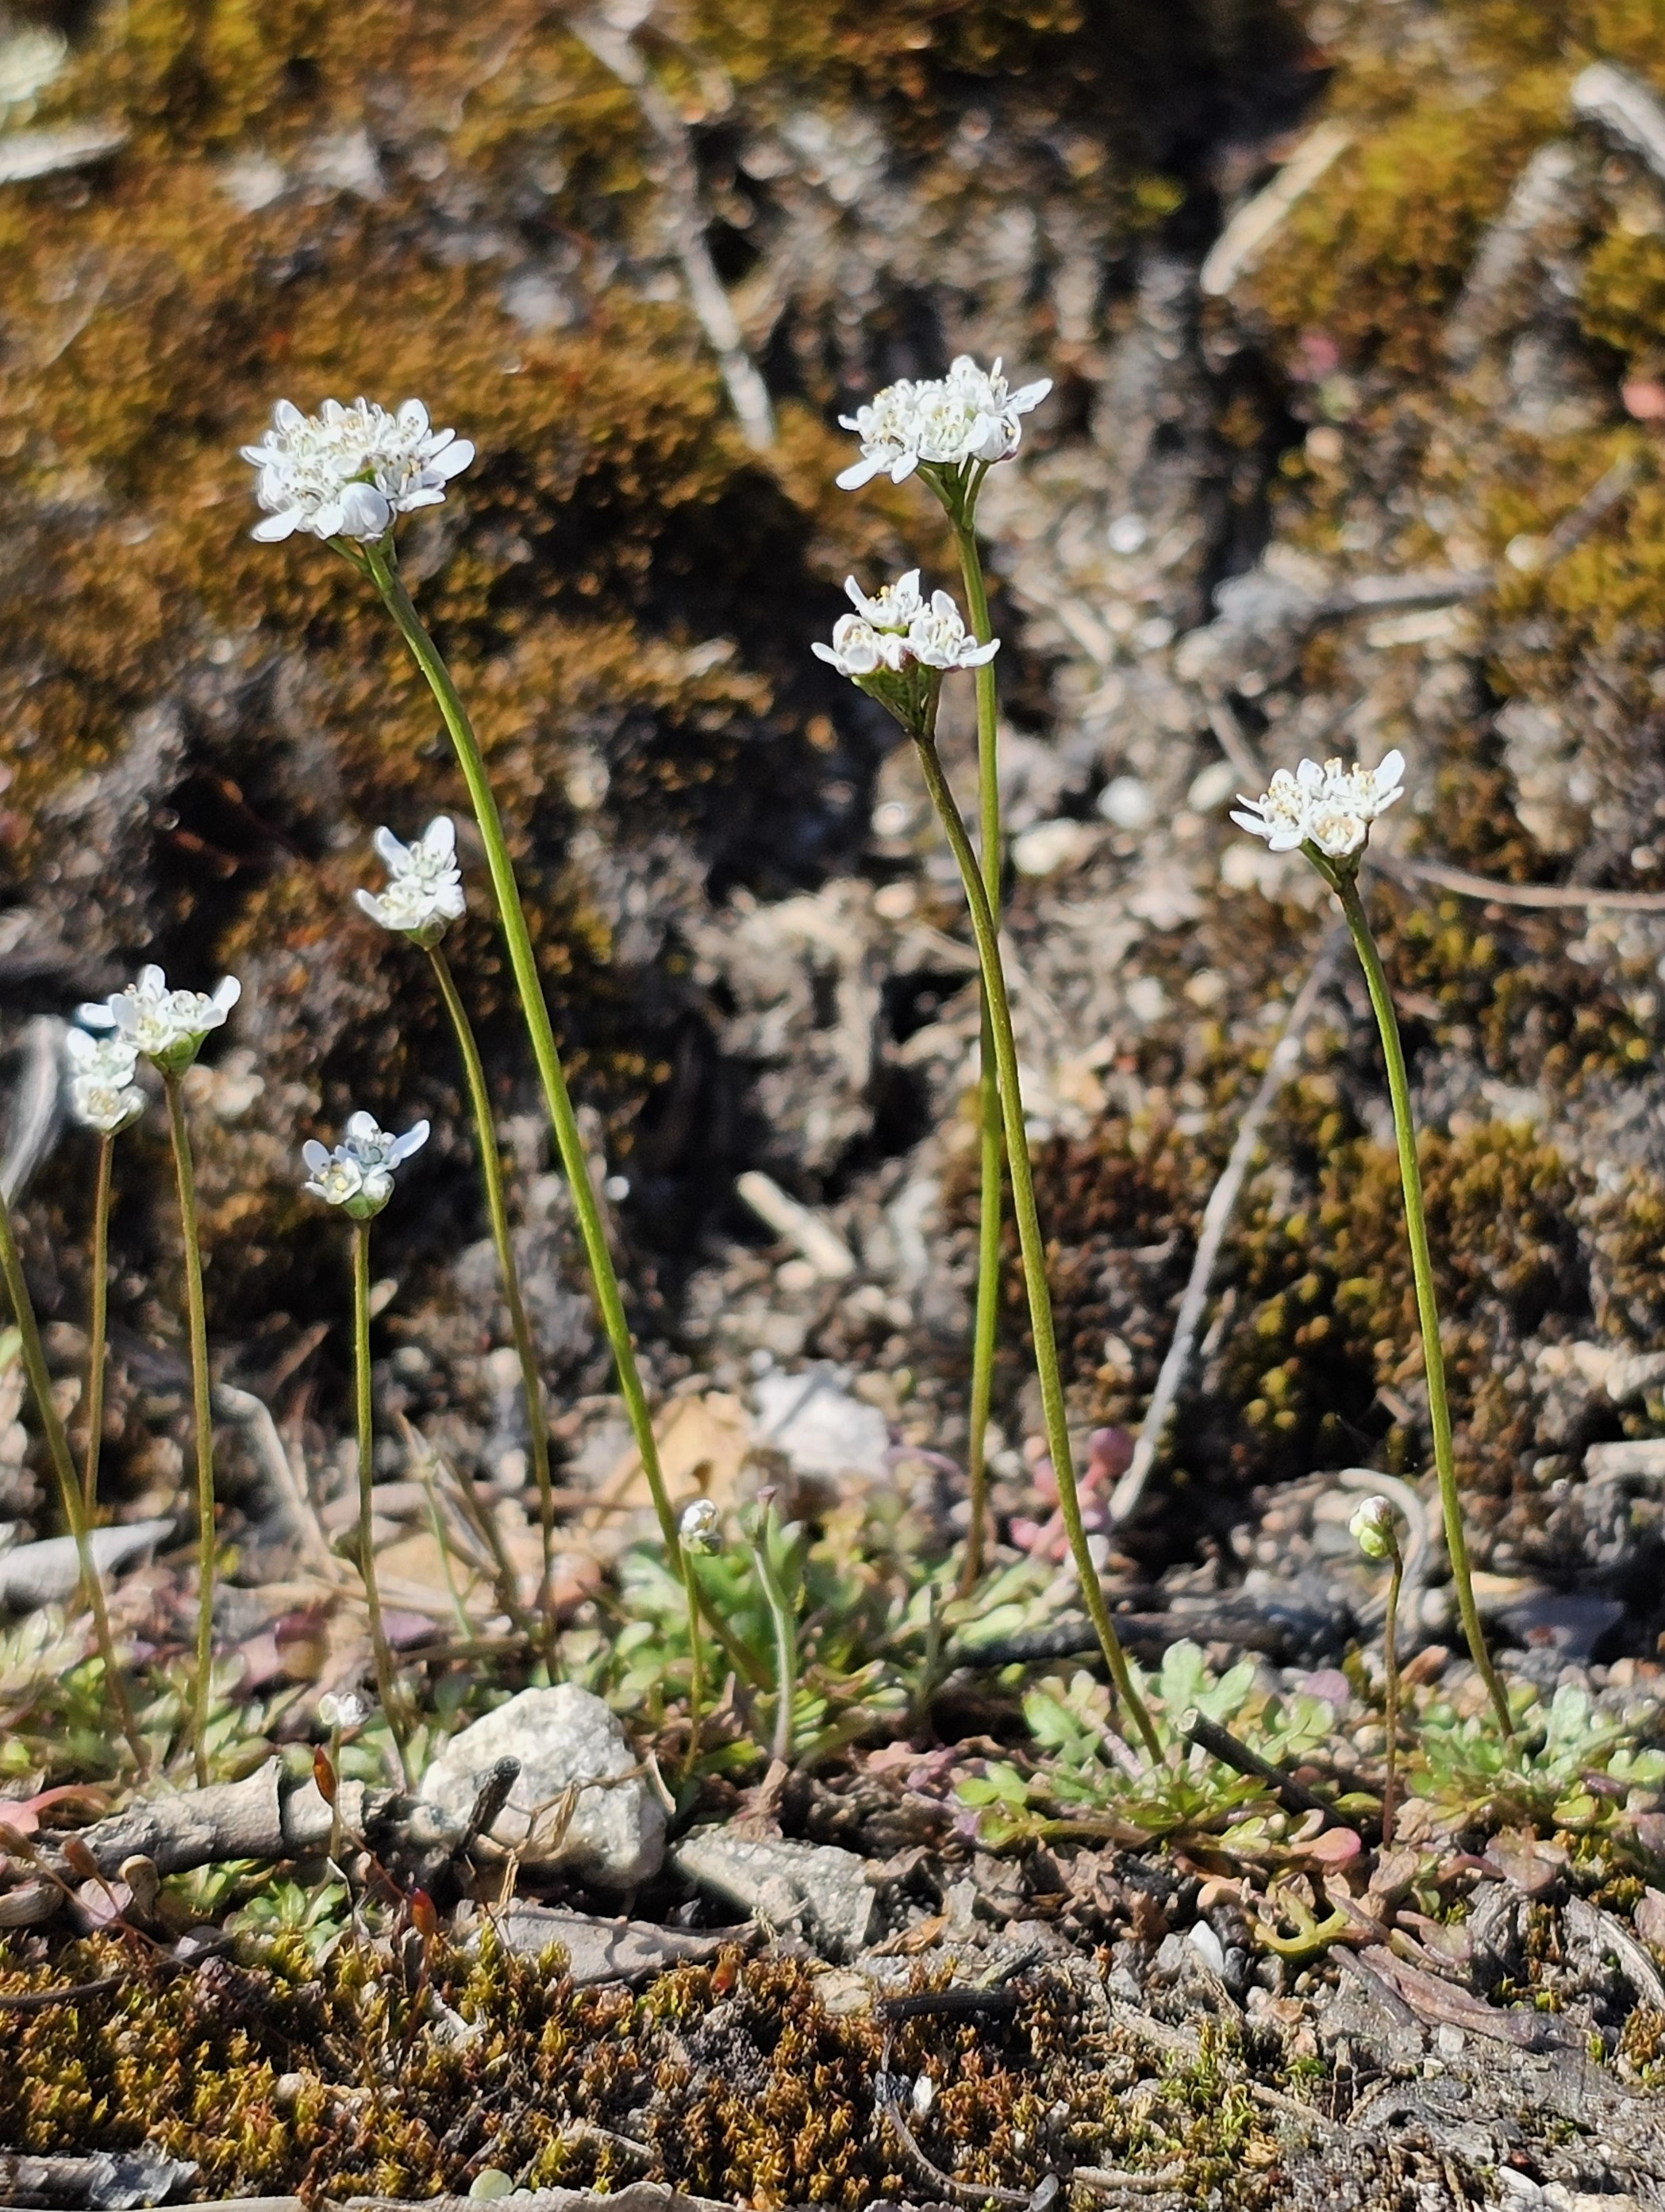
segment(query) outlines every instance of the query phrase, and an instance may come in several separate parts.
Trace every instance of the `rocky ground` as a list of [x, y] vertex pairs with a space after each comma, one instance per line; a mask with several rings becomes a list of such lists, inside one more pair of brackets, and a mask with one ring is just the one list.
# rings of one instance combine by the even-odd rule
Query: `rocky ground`
[[[436, 1740], [485, 1692], [516, 1686], [503, 1601], [535, 1548], [514, 1368], [467, 1150], [468, 1126], [422, 964], [352, 914], [375, 825], [406, 834], [460, 797], [424, 699], [355, 582], [322, 552], [255, 547], [236, 454], [279, 396], [412, 390], [481, 452], [406, 544], [415, 588], [470, 695], [516, 845], [680, 1497], [776, 1483], [814, 1536], [823, 1748], [782, 1784], [752, 1749], [743, 1695], [717, 1725], [703, 1791], [674, 1781], [684, 1662], [637, 1539], [641, 1496], [489, 929], [478, 910], [454, 936], [512, 1155], [518, 1237], [562, 1458], [564, 1665], [625, 1711], [668, 1773], [677, 1833], [619, 1924], [570, 1854], [526, 1879], [552, 1911], [503, 1906], [512, 1954], [566, 1946], [570, 1981], [433, 1948], [398, 1897], [432, 1882], [443, 1910], [514, 1893], [405, 1808], [377, 1808], [363, 1926], [325, 1888], [319, 1836], [287, 1891], [180, 1865], [111, 1932], [69, 1940], [63, 1887], [107, 1923], [60, 1822], [115, 1800], [40, 1804], [52, 1872], [12, 1853], [13, 1938], [0, 2004], [23, 2008], [0, 2132], [29, 2154], [80, 2154], [146, 2137], [199, 2170], [173, 2185], [431, 2191], [488, 2168], [538, 2182], [662, 2180], [758, 2203], [1664, 2203], [1656, 2048], [1665, 2014], [1657, 1785], [1614, 1774], [1656, 1735], [1665, 1450], [1665, 85], [1651, 4], [14, 9], [0, 40], [0, 1002], [14, 1108], [0, 1176], [26, 1192], [31, 1274], [69, 1407], [79, 1389], [89, 1156], [55, 1103], [61, 1022], [146, 958], [245, 996], [218, 1054], [193, 1073], [223, 1429], [224, 1772], [304, 1790], [318, 1697], [363, 1670], [351, 1571], [342, 1255], [299, 1196], [298, 1146], [363, 1104], [436, 1133], [379, 1261], [377, 1539]], [[1348, 1543], [1360, 1488], [1390, 1489], [1414, 1536], [1406, 1640], [1433, 1810], [1396, 1855], [1367, 1817], [1225, 1805], [1229, 1769], [1174, 1749], [1205, 1801], [1132, 1802], [1103, 1739], [1040, 1462], [1016, 1279], [1009, 1286], [994, 1456], [997, 1583], [975, 1621], [927, 1602], [964, 1528], [975, 963], [952, 869], [878, 711], [807, 655], [841, 584], [950, 556], [917, 487], [833, 489], [838, 411], [965, 347], [1057, 386], [982, 503], [1002, 655], [1010, 968], [1073, 1417], [1092, 1433], [1137, 1430], [1190, 1273], [1205, 1206], [1292, 1007], [1302, 1000], [1170, 1429], [1134, 1513], [1112, 1514], [1125, 1439], [1087, 1451], [1090, 1517], [1129, 1641], [1152, 1668], [1183, 1641], [1216, 1685], [1248, 1658], [1229, 1721], [1326, 1802], [1380, 1786], [1379, 1589]], [[1232, 793], [1305, 754], [1406, 752], [1409, 793], [1367, 881], [1408, 1037], [1482, 1606], [1512, 1676], [1541, 1700], [1532, 1786], [1511, 1797], [1467, 1735], [1376, 1045], [1326, 902], [1224, 820]], [[187, 1420], [167, 1155], [153, 1128], [122, 1139], [102, 1540], [160, 1680], [187, 1632]], [[53, 1784], [107, 1781], [12, 1364], [0, 1376], [7, 1785], [27, 1844], [35, 1807]], [[289, 1951], [195, 1960], [180, 1942], [253, 1911]], [[951, 699], [944, 750], [968, 791], [972, 728]]]

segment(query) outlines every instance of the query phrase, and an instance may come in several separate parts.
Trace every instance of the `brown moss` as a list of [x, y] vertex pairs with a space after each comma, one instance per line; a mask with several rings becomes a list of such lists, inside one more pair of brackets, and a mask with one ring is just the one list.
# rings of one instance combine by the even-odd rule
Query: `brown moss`
[[[540, 1964], [504, 1957], [487, 1936], [475, 1958], [440, 1949], [432, 1988], [450, 2011], [450, 2032], [413, 2013], [406, 1984], [381, 1953], [344, 1941], [318, 1968], [296, 1938], [278, 1937], [244, 1966], [223, 1959], [156, 1980], [119, 1945], [99, 1940], [0, 1960], [0, 1984], [15, 1992], [113, 1972], [132, 1978], [117, 1992], [20, 2016], [18, 2063], [0, 2083], [0, 2124], [9, 2142], [32, 2151], [149, 2146], [198, 2162], [204, 2191], [316, 2188], [410, 2197], [466, 2186], [487, 2165], [527, 2185], [617, 2185], [641, 2169], [603, 2130], [652, 2146], [658, 2171], [676, 2187], [729, 2201], [857, 2206], [916, 2185], [874, 2109], [886, 2030], [870, 2014], [832, 2015], [818, 2001], [815, 1972], [796, 1960], [725, 1961], [667, 1974], [638, 1997], [618, 1989], [574, 1990], [552, 1957]], [[1151, 2069], [1149, 2057], [1106, 2033], [1064, 1983], [1040, 1981], [1012, 2021], [915, 2019], [895, 2029], [888, 2063], [906, 2080], [929, 2070], [942, 2093], [930, 2121], [917, 2124], [927, 2152], [967, 2183], [1028, 2188], [1055, 2164], [1185, 2161], [1235, 2206], [1260, 2202], [1258, 2186], [1230, 2185], [1233, 2166], [1258, 2127], [1246, 2094], [1221, 2089], [1217, 2056], [1152, 2084], [1142, 2118], [1131, 2121], [1113, 2093]]]

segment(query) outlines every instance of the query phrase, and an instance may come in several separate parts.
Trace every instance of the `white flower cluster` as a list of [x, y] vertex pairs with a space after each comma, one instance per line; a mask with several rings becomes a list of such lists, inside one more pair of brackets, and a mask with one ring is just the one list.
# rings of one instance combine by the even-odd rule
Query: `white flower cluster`
[[900, 483], [924, 463], [952, 471], [973, 463], [992, 464], [1015, 453], [1021, 440], [1021, 417], [1041, 403], [1052, 386], [1044, 379], [1010, 392], [999, 360], [985, 372], [969, 355], [955, 358], [946, 377], [930, 380], [901, 380], [882, 390], [852, 416], [840, 416], [841, 426], [857, 434], [863, 458], [837, 476], [839, 487], [855, 489], [883, 472]]
[[406, 846], [385, 826], [375, 831], [375, 848], [388, 870], [387, 889], [379, 896], [360, 888], [355, 895], [358, 908], [385, 930], [410, 936], [425, 947], [438, 943], [449, 922], [464, 914], [466, 902], [455, 854], [455, 828], [449, 817], [440, 816], [430, 823], [419, 839]]
[[433, 430], [424, 404], [410, 398], [393, 414], [361, 398], [350, 407], [326, 398], [318, 414], [308, 416], [287, 399], [277, 403], [272, 425], [259, 443], [241, 447], [242, 457], [258, 471], [257, 497], [267, 515], [251, 533], [258, 540], [274, 543], [302, 530], [326, 540], [342, 538], [374, 544], [384, 538], [396, 515], [442, 502], [447, 483], [471, 464], [476, 448], [450, 429]]
[[1295, 771], [1278, 770], [1266, 793], [1255, 801], [1239, 794], [1242, 811], [1232, 811], [1231, 819], [1240, 827], [1266, 839], [1273, 852], [1290, 851], [1310, 844], [1328, 859], [1343, 860], [1358, 852], [1367, 841], [1370, 824], [1402, 795], [1403, 756], [1394, 749], [1373, 770], [1334, 758], [1323, 764], [1304, 758]]
[[70, 1066], [68, 1090], [70, 1110], [78, 1121], [106, 1135], [114, 1135], [131, 1125], [144, 1109], [144, 1093], [133, 1084], [137, 1054], [136, 1048], [119, 1034], [94, 1037], [84, 1029], [70, 1030], [64, 1043]]
[[353, 1691], [325, 1692], [318, 1700], [317, 1711], [320, 1723], [327, 1729], [345, 1735], [363, 1727], [369, 1717], [369, 1707], [362, 1698]]
[[976, 667], [993, 659], [1000, 641], [980, 644], [967, 632], [952, 597], [937, 590], [927, 605], [919, 592], [919, 570], [910, 571], [871, 598], [863, 593], [852, 576], [845, 586], [857, 612], [840, 617], [834, 628], [831, 647], [816, 641], [811, 647], [814, 654], [854, 682], [887, 673], [898, 677], [914, 665], [937, 672]]
[[223, 977], [211, 995], [190, 990], [169, 990], [162, 968], [147, 964], [133, 984], [104, 1001], [83, 1004], [77, 1009], [77, 1018], [89, 1029], [114, 1032], [116, 1040], [169, 1073], [176, 1073], [192, 1062], [206, 1035], [223, 1025], [241, 996], [241, 984], [234, 976]]
[[349, 1117], [342, 1141], [331, 1152], [315, 1139], [306, 1141], [302, 1155], [310, 1175], [304, 1187], [308, 1193], [344, 1210], [354, 1219], [369, 1219], [385, 1206], [393, 1188], [393, 1171], [427, 1141], [430, 1124], [424, 1118], [399, 1137], [381, 1129], [370, 1114], [359, 1110]]

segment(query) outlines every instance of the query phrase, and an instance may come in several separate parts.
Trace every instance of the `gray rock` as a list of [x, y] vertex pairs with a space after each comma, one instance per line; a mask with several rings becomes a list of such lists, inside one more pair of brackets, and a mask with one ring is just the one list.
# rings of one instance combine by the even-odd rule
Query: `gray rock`
[[802, 1373], [767, 1375], [759, 1380], [754, 1391], [761, 1440], [785, 1455], [798, 1474], [835, 1480], [852, 1474], [877, 1479], [885, 1472], [890, 1431], [882, 1412], [844, 1390], [833, 1370], [819, 1365]]
[[1607, 1371], [1605, 1386], [1608, 1400], [1616, 1406], [1636, 1402], [1665, 1382], [1665, 1352], [1651, 1352], [1616, 1356]]
[[1627, 1440], [1593, 1445], [1585, 1453], [1583, 1466], [1587, 1482], [1593, 1484], [1626, 1481], [1654, 1483], [1665, 1479], [1665, 1437]]
[[496, 1761], [506, 1758], [520, 1760], [521, 1776], [489, 1832], [493, 1841], [516, 1850], [526, 1867], [566, 1866], [601, 1887], [630, 1888], [656, 1874], [664, 1856], [665, 1819], [616, 1718], [599, 1697], [570, 1685], [525, 1690], [451, 1739], [425, 1773], [419, 1791], [424, 1801], [460, 1819], [467, 1815], [480, 1783]]
[[701, 1888], [779, 1929], [795, 1929], [835, 1962], [849, 1960], [868, 1943], [877, 1905], [876, 1893], [867, 1881], [865, 1861], [838, 1847], [774, 1839], [749, 1840], [718, 1826], [695, 1831], [674, 1847], [670, 1857], [674, 1869]]
[[515, 1954], [535, 1958], [556, 1942], [565, 1950], [573, 1984], [583, 1986], [610, 1981], [644, 1979], [680, 1964], [710, 1962], [735, 1938], [735, 1932], [690, 1933], [632, 1920], [606, 1919], [567, 1910], [550, 1909], [517, 1899], [491, 1916], [497, 1935], [506, 1948]]
[[[0, 1553], [0, 1605], [19, 1612], [70, 1600], [81, 1582], [78, 1559], [73, 1538], [64, 1536], [20, 1546]], [[135, 1523], [97, 1528], [89, 1534], [95, 1567], [106, 1577], [125, 1566], [149, 1559], [159, 1543], [171, 1536], [174, 1525], [171, 1519], [149, 1519]]]

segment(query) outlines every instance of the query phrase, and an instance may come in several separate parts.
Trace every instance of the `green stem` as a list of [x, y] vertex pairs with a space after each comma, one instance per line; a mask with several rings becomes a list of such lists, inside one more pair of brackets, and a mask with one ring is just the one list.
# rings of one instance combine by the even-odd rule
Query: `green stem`
[[1399, 1696], [1399, 1680], [1396, 1644], [1397, 1615], [1403, 1576], [1403, 1558], [1395, 1535], [1390, 1557], [1391, 1569], [1383, 1621], [1386, 1725], [1385, 1768], [1381, 1818], [1381, 1843], [1384, 1849], [1392, 1845], [1396, 1808]]
[[699, 1622], [699, 1595], [694, 1556], [686, 1546], [681, 1552], [682, 1577], [686, 1605], [691, 1658], [689, 1702], [689, 1747], [684, 1771], [685, 1778], [692, 1775], [699, 1753], [704, 1689], [704, 1657]]
[[[499, 921], [592, 1278], [597, 1309], [612, 1352], [629, 1423], [639, 1453], [672, 1571], [681, 1577], [681, 1548], [621, 1296], [575, 1113], [564, 1075], [502, 823], [473, 726], [442, 658], [422, 623], [394, 564], [390, 545], [368, 549], [364, 564], [436, 699], [453, 743], [485, 848]], [[732, 1663], [754, 1682], [765, 1679], [756, 1660], [740, 1645], [701, 1589], [702, 1610]]]
[[39, 1328], [10, 1218], [9, 1206], [0, 1194], [0, 1267], [19, 1334], [22, 1359], [61, 1495], [65, 1516], [76, 1549], [86, 1602], [93, 1617], [97, 1647], [124, 1735], [131, 1749], [141, 1778], [148, 1773], [149, 1762], [119, 1671], [102, 1589], [91, 1550], [87, 1520], [64, 1425], [53, 1396]]
[[677, 1525], [665, 1488], [647, 1402], [575, 1112], [562, 1068], [503, 826], [474, 732], [445, 664], [421, 621], [387, 548], [374, 548], [368, 554], [369, 570], [416, 662], [429, 683], [452, 739], [484, 844], [497, 907], [564, 1173], [568, 1179], [601, 1317], [615, 1362], [626, 1411], [652, 1495], [668, 1559], [680, 1575], [680, 1549]]
[[370, 1314], [369, 1225], [368, 1219], [352, 1222], [352, 1274], [355, 1400], [358, 1501], [359, 1566], [365, 1595], [378, 1692], [397, 1753], [402, 1780], [408, 1789], [410, 1781], [390, 1653], [386, 1637], [375, 1567], [373, 1538], [374, 1436], [369, 1333]]
[[[961, 1596], [968, 1595], [983, 1572], [987, 1510], [986, 1435], [991, 1413], [1000, 1296], [1003, 1146], [997, 1059], [985, 992], [981, 1012], [979, 1092], [979, 1264], [968, 1420], [967, 1463], [970, 1522], [958, 1587]], [[1002, 847], [997, 759], [997, 704], [994, 665], [989, 661], [975, 671], [978, 726], [979, 828], [984, 891], [997, 931], [1002, 890]], [[955, 525], [955, 535], [973, 634], [984, 644], [992, 636], [985, 586], [973, 524], [968, 515]]]
[[1390, 990], [1358, 890], [1355, 869], [1321, 867], [1338, 894], [1367, 983], [1386, 1061], [1424, 1356], [1433, 1448], [1448, 1551], [1467, 1645], [1506, 1738], [1513, 1737], [1514, 1725], [1505, 1694], [1490, 1658], [1474, 1598], [1455, 1468], [1431, 1255], [1427, 1231], [1407, 1071]]
[[197, 1786], [206, 1786], [209, 1778], [206, 1741], [211, 1702], [212, 1636], [216, 1559], [213, 1427], [205, 1311], [192, 1152], [184, 1109], [180, 1073], [163, 1068], [162, 1073], [181, 1218], [194, 1422], [198, 1532], [198, 1595], [192, 1741]]
[[82, 1489], [82, 1506], [89, 1522], [95, 1513], [102, 1432], [107, 1352], [107, 1241], [113, 1177], [113, 1135], [101, 1132], [95, 1182], [89, 1263], [88, 1361], [85, 1398], [87, 1422]]
[[541, 1602], [548, 1636], [552, 1639], [555, 1626], [552, 1607], [554, 1512], [546, 1418], [534, 1346], [512, 1244], [497, 1135], [485, 1071], [474, 1033], [442, 949], [436, 944], [427, 947], [436, 982], [453, 1025], [463, 1065], [475, 1124], [484, 1192], [521, 1378], [534, 1472], [538, 1492], [542, 1535]]
[[1089, 1550], [1075, 1479], [1046, 1271], [1046, 1254], [1034, 1191], [1022, 1098], [1015, 1045], [996, 924], [976, 859], [932, 738], [916, 733], [916, 745], [926, 784], [961, 872], [970, 908], [993, 1035], [1005, 1140], [1048, 1445], [1064, 1524], [1087, 1607], [1119, 1695], [1136, 1723], [1153, 1761], [1160, 1761], [1162, 1748], [1149, 1712], [1137, 1692]]

